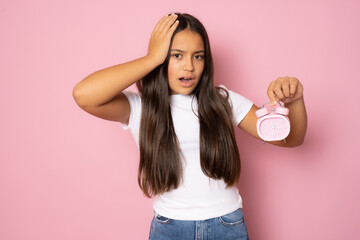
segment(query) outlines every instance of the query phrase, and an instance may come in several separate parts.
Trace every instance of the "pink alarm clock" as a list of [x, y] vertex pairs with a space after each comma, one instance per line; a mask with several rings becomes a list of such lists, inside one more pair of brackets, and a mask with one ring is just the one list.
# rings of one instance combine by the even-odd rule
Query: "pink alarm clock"
[[264, 104], [263, 107], [256, 111], [256, 116], [258, 117], [257, 124], [257, 130], [259, 137], [265, 141], [273, 141], [284, 140], [286, 143], [285, 138], [290, 134], [290, 121], [287, 116], [289, 113], [289, 109], [284, 107], [284, 104], [280, 101], [276, 106], [272, 107], [268, 104]]

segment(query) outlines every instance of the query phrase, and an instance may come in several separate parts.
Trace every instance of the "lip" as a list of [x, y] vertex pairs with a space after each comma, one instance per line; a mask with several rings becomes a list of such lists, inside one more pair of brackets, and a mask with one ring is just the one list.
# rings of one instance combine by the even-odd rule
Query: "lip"
[[[178, 78], [180, 85], [184, 87], [191, 87], [195, 82], [195, 80], [193, 76], [185, 76]], [[185, 78], [188, 79], [192, 79], [187, 81], [184, 81], [180, 80]]]

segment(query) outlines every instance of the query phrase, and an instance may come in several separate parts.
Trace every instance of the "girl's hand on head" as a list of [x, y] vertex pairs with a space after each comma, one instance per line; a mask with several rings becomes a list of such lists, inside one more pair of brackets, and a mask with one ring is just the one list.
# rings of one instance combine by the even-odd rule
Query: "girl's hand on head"
[[147, 56], [152, 58], [154, 62], [158, 64], [158, 65], [162, 64], [165, 60], [169, 51], [170, 43], [172, 36], [179, 22], [180, 21], [176, 20], [177, 16], [178, 15], [172, 14], [164, 17], [160, 20], [154, 29], [151, 35], [148, 48], [148, 52]]
[[303, 87], [299, 80], [297, 78], [291, 77], [280, 77], [273, 81], [271, 82], [268, 88], [267, 93], [270, 100], [270, 106], [274, 106], [280, 101], [287, 103], [295, 102], [303, 97]]

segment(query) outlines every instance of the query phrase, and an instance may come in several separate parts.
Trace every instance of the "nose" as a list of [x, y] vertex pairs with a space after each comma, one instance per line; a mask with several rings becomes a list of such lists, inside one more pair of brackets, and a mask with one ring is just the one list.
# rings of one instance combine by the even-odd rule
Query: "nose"
[[190, 56], [190, 58], [186, 58], [184, 61], [183, 70], [186, 71], [194, 71], [194, 67], [193, 60]]

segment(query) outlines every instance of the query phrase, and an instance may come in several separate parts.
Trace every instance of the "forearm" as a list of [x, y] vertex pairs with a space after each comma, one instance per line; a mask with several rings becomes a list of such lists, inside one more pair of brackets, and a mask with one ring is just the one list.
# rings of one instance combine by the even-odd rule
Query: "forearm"
[[129, 86], [145, 77], [149, 73], [165, 61], [173, 33], [178, 25], [179, 21], [176, 21], [177, 15], [172, 14], [165, 16], [159, 21], [154, 30], [149, 41], [148, 54], [144, 57], [129, 62], [104, 69], [96, 72], [90, 75], [76, 85], [73, 90], [73, 96], [78, 105], [85, 107], [89, 106], [96, 107], [104, 104], [115, 98], [121, 92]]
[[75, 86], [73, 92], [74, 97], [77, 103], [82, 106], [99, 106], [111, 100], [122, 91], [148, 74], [157, 66], [150, 57], [147, 56], [125, 63], [117, 65], [92, 73]]
[[289, 116], [291, 128], [289, 136], [286, 139], [286, 144], [283, 146], [293, 147], [301, 145], [303, 142], [306, 134], [307, 126], [307, 117], [305, 105], [303, 96], [301, 98], [293, 102], [287, 104], [286, 107], [289, 108], [289, 113], [288, 118]]

